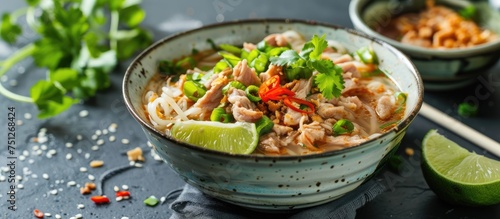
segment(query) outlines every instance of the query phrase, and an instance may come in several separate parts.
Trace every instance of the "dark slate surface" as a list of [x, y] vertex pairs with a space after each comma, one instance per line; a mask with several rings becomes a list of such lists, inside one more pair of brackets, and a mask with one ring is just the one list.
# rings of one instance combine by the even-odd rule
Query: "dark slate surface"
[[[25, 187], [16, 191], [16, 212], [9, 210], [8, 194], [10, 184], [6, 181], [0, 182], [0, 218], [34, 218], [32, 211], [36, 208], [53, 215], [60, 214], [65, 219], [80, 213], [86, 218], [168, 218], [171, 213], [167, 203], [151, 208], [141, 202], [152, 194], [158, 198], [183, 185], [182, 180], [165, 164], [154, 160], [146, 150], [144, 166], [114, 177], [108, 181], [104, 188], [104, 192], [113, 199], [111, 205], [96, 206], [74, 186], [66, 186], [70, 180], [82, 185], [88, 181], [89, 174], [99, 177], [105, 170], [129, 164], [124, 152], [137, 146], [147, 149], [145, 137], [135, 120], [130, 116], [124, 105], [121, 94], [121, 81], [127, 63], [123, 63], [112, 75], [112, 86], [94, 99], [73, 107], [56, 118], [45, 120], [36, 119], [36, 110], [33, 105], [15, 102], [0, 96], [0, 140], [0, 167], [6, 167], [9, 161], [6, 137], [8, 106], [15, 107], [16, 120], [22, 120], [23, 125], [16, 125], [16, 175], [24, 176], [20, 182]], [[439, 200], [426, 184], [420, 169], [420, 141], [429, 129], [435, 128], [468, 149], [493, 158], [498, 158], [419, 115], [409, 129], [398, 152], [405, 158], [404, 170], [398, 174], [386, 169], [376, 177], [390, 189], [358, 211], [357, 218], [500, 218], [500, 206], [481, 208], [470, 208], [451, 206]], [[155, 33], [155, 38], [159, 39], [177, 31], [201, 25], [236, 19], [273, 17], [315, 20], [352, 27], [348, 14], [348, 1], [242, 1], [238, 0], [192, 1], [175, 1], [147, 0], [142, 4], [148, 13], [145, 26]], [[500, 141], [500, 64], [498, 63], [494, 68], [486, 72], [472, 85], [458, 90], [434, 92], [426, 91], [425, 101], [496, 140]], [[44, 71], [33, 67], [29, 60], [17, 66], [7, 74], [8, 78], [3, 84], [9, 89], [27, 95], [29, 87], [38, 79], [44, 77]], [[456, 113], [457, 105], [465, 101], [476, 101], [480, 107], [479, 116], [472, 118], [461, 118]], [[32, 149], [37, 144], [30, 141], [42, 128], [46, 128], [48, 137], [47, 148], [40, 156], [35, 154]], [[118, 125], [117, 132], [101, 136], [105, 143], [96, 151], [90, 149], [96, 142], [90, 138], [98, 130], [106, 129], [112, 122]], [[114, 186], [129, 185], [133, 198], [120, 202], [114, 201], [113, 188]], [[17, 9], [23, 4], [18, 1], [1, 1], [0, 13]], [[90, 161], [96, 159], [104, 160], [105, 166], [96, 170], [88, 167]], [[0, 42], [0, 57], [4, 57], [17, 48], [8, 48]], [[412, 158], [404, 155], [404, 148], [414, 148], [416, 153]], [[81, 119], [78, 114], [83, 110], [89, 110], [89, 116]], [[51, 148], [58, 152], [50, 159], [46, 155]], [[19, 157], [25, 150], [30, 153], [24, 161]], [[226, 8], [218, 9], [214, 6], [223, 2]], [[130, 144], [123, 144], [119, 141], [124, 138], [129, 139]], [[109, 142], [109, 135], [115, 135], [117, 141]], [[85, 166], [89, 172], [80, 172], [79, 168]], [[65, 147], [66, 142], [71, 142], [74, 146], [70, 148]], [[71, 161], [65, 158], [68, 153], [73, 154]], [[17, 86], [10, 86], [12, 80], [17, 80]], [[76, 139], [77, 134], [83, 136], [82, 142]], [[44, 173], [49, 174], [49, 179], [41, 178]], [[26, 113], [32, 114], [32, 119], [25, 118]], [[83, 204], [86, 208], [78, 209], [77, 204]], [[30, 41], [30, 35], [26, 35], [24, 42]], [[8, 178], [9, 173], [1, 172], [0, 174]], [[57, 190], [57, 195], [52, 194], [51, 190]]]

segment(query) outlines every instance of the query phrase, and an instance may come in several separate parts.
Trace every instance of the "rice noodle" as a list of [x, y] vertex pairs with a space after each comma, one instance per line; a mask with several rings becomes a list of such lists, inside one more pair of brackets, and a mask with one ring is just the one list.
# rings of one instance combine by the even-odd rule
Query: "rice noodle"
[[[163, 93], [161, 97], [166, 100], [168, 104], [170, 104], [174, 110], [179, 115], [182, 120], [189, 120], [183, 111], [175, 101], [172, 97], [169, 96], [165, 93]], [[162, 89], [165, 90], [165, 89], [166, 88]]]

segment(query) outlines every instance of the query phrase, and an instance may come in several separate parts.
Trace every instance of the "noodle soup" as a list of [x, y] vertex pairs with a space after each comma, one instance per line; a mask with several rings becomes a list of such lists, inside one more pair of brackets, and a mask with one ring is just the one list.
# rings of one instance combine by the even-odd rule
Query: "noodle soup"
[[229, 123], [240, 122], [255, 123], [259, 132], [259, 142], [254, 154], [275, 155], [301, 155], [341, 149], [354, 146], [376, 137], [394, 127], [403, 119], [407, 95], [401, 92], [395, 83], [378, 66], [380, 60], [371, 47], [364, 47], [349, 52], [346, 47], [334, 39], [328, 39], [324, 36], [315, 36], [311, 39], [306, 39], [297, 31], [270, 34], [259, 42], [246, 42], [242, 45], [212, 44], [212, 50], [198, 51], [194, 50], [192, 55], [173, 60], [164, 60], [159, 63], [158, 73], [149, 83], [143, 96], [144, 111], [151, 124], [158, 130], [168, 133], [176, 121], [193, 120]]

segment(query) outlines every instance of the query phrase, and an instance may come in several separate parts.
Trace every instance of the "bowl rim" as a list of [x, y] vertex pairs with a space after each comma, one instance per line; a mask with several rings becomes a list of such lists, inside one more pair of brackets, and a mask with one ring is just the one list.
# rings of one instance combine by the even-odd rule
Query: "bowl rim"
[[349, 7], [349, 15], [354, 26], [367, 34], [382, 40], [401, 50], [412, 53], [410, 56], [417, 55], [427, 57], [438, 57], [441, 59], [454, 59], [460, 57], [465, 57], [479, 55], [492, 52], [493, 53], [497, 52], [500, 48], [500, 37], [494, 41], [466, 48], [455, 48], [443, 50], [438, 49], [434, 49], [416, 46], [402, 43], [398, 41], [385, 36], [375, 31], [366, 24], [361, 18], [361, 14], [365, 7], [373, 1], [367, 0], [351, 0]]
[[[139, 124], [151, 133], [168, 141], [179, 147], [186, 147], [197, 152], [205, 153], [217, 156], [230, 156], [231, 158], [259, 160], [272, 160], [273, 162], [277, 160], [299, 160], [326, 157], [344, 154], [350, 151], [363, 149], [371, 145], [371, 143], [378, 141], [393, 132], [397, 133], [399, 130], [404, 131], [416, 117], [420, 109], [423, 102], [424, 89], [422, 79], [416, 67], [405, 54], [387, 43], [356, 30], [332, 24], [312, 20], [292, 19], [270, 18], [264, 18], [262, 19], [243, 19], [205, 25], [201, 27], [169, 35], [157, 41], [145, 49], [135, 57], [127, 68], [122, 83], [122, 93], [127, 109]], [[180, 141], [157, 130], [147, 121], [141, 118], [132, 106], [133, 104], [129, 96], [128, 82], [131, 74], [135, 68], [141, 65], [141, 60], [147, 57], [150, 52], [170, 41], [184, 36], [208, 29], [227, 26], [250, 24], [261, 24], [265, 25], [270, 23], [287, 24], [299, 24], [321, 26], [338, 30], [342, 30], [359, 37], [363, 37], [371, 41], [380, 45], [394, 54], [408, 67], [416, 80], [416, 84], [418, 93], [418, 98], [415, 106], [408, 116], [404, 119], [396, 126], [376, 137], [356, 145], [338, 150], [327, 151], [320, 153], [314, 153], [302, 155], [279, 155], [275, 156], [271, 155], [245, 154], [233, 154], [204, 148]]]

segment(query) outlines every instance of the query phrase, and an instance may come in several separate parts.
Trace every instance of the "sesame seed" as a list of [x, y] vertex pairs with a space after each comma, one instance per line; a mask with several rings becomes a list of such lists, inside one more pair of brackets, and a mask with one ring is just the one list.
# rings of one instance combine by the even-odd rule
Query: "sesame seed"
[[42, 174], [42, 178], [47, 179], [49, 179], [49, 175], [47, 173], [43, 173], [45, 174]]
[[95, 151], [99, 150], [99, 146], [95, 145], [94, 144], [91, 148], [91, 150]]
[[15, 179], [19, 181], [23, 180], [23, 177], [19, 175], [17, 175], [16, 174]]
[[94, 135], [91, 136], [92, 141], [93, 140], [97, 140], [98, 136], [94, 134]]
[[136, 162], [134, 161], [130, 161], [129, 164], [130, 166], [134, 166]]
[[68, 149], [69, 148], [73, 147], [73, 143], [69, 142], [65, 143], [65, 145]]
[[123, 217], [120, 219], [129, 219], [129, 217]]
[[82, 149], [78, 148], [80, 149], [77, 149], [77, 153], [80, 154], [82, 153]]
[[139, 163], [136, 163], [134, 164], [136, 168], [137, 166], [138, 168], [143, 167], [143, 164]]
[[23, 125], [23, 121], [21, 120], [17, 120], [16, 123], [16, 125], [21, 126]]
[[0, 81], [5, 82], [8, 80], [8, 76], [7, 75], [3, 75], [0, 79]]
[[37, 155], [40, 155], [44, 152], [42, 150], [38, 150], [34, 153]]
[[26, 69], [24, 68], [26, 67], [20, 66], [17, 68], [17, 72], [20, 74], [24, 74]]
[[76, 136], [76, 137], [78, 141], [81, 141], [83, 138], [83, 136], [79, 134]]
[[52, 155], [53, 155], [57, 154], [57, 150], [53, 149], [52, 149], [47, 152]]
[[98, 139], [100, 140], [97, 140], [96, 144], [99, 145], [103, 145], [104, 144], [104, 140], [102, 139]]
[[34, 145], [33, 147], [32, 145], [32, 150], [35, 151], [39, 150], [39, 146], [38, 145]]
[[109, 138], [110, 143], [111, 142], [114, 142], [116, 139], [117, 138], [113, 135], [112, 134]]
[[50, 193], [50, 194], [55, 195], [57, 195], [58, 191], [57, 189], [53, 189], [55, 190], [51, 190]]
[[87, 159], [89, 159], [90, 158], [90, 154], [89, 153], [85, 153], [84, 157]]
[[121, 143], [124, 144], [128, 144], [131, 142], [127, 139], [125, 138], [121, 140]]
[[44, 213], [44, 216], [49, 217], [53, 216], [49, 213]]
[[25, 156], [29, 156], [29, 151], [25, 150], [23, 152], [24, 157]]
[[75, 217], [76, 219], [80, 219], [84, 217], [83, 216], [82, 214], [79, 214], [75, 215]]
[[122, 189], [124, 190], [128, 190], [129, 189], [128, 185], [122, 185]]
[[19, 158], [19, 160], [23, 161], [24, 160], [27, 158], [23, 155], [20, 155]]
[[74, 217], [70, 217], [70, 219], [76, 219], [76, 217], [72, 216]]
[[166, 201], [166, 197], [164, 196], [163, 195], [160, 199], [161, 204], [162, 203]]
[[71, 160], [72, 159], [72, 155], [73, 154], [70, 153], [66, 154], [66, 158], [67, 160]]
[[94, 181], [95, 180], [95, 176], [94, 176], [90, 174], [89, 173], [88, 178], [89, 180]]
[[78, 209], [82, 209], [86, 207], [82, 204], [78, 204], [77, 207]]
[[52, 154], [47, 153], [46, 156], [48, 158], [52, 158]]
[[24, 118], [28, 120], [32, 118], [32, 115], [29, 113], [25, 113], [24, 116]]
[[55, 216], [56, 219], [61, 219], [62, 218], [61, 215], [57, 214]]
[[6, 180], [6, 177], [2, 175], [0, 175], [0, 182], [2, 182]]
[[42, 145], [41, 144], [40, 149], [45, 151], [46, 150], [48, 149], [47, 145]]
[[108, 130], [106, 129], [104, 129], [101, 131], [103, 135], [107, 135], [108, 134]]
[[37, 174], [33, 174], [32, 173], [31, 178], [35, 178], [34, 179], [38, 178], [38, 175]]
[[69, 186], [75, 186], [76, 184], [76, 182], [74, 181], [70, 181], [66, 184]]
[[113, 189], [116, 193], [117, 192], [119, 191], [119, 187], [118, 186], [114, 186]]
[[95, 135], [100, 136], [102, 133], [102, 131], [100, 130], [96, 130], [95, 133]]
[[87, 172], [87, 168], [85, 167], [80, 167], [79, 171], [80, 169], [80, 172]]
[[89, 113], [87, 110], [83, 110], [79, 112], [79, 116], [82, 117], [86, 117], [90, 114]]
[[17, 188], [22, 189], [24, 188], [24, 185], [23, 184], [19, 184], [18, 183]]
[[14, 80], [9, 81], [9, 84], [14, 87], [18, 85], [18, 84], [17, 80], [13, 79]]
[[153, 144], [149, 141], [147, 141], [147, 146], [149, 147], [153, 147]]
[[116, 197], [116, 201], [118, 202], [123, 200], [123, 197], [119, 196], [120, 197]]
[[33, 164], [34, 162], [34, 160], [33, 159], [29, 159], [28, 162], [28, 163]]

